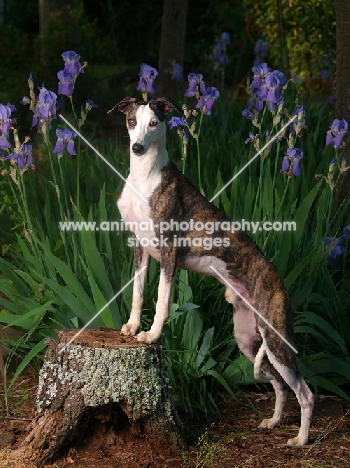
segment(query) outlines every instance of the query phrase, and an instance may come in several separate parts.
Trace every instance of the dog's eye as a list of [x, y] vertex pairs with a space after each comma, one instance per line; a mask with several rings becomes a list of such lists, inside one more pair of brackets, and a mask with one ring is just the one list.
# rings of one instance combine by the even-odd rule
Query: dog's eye
[[154, 127], [157, 126], [158, 122], [157, 120], [151, 120], [149, 124], [150, 127]]
[[136, 125], [136, 119], [131, 119], [133, 118], [129, 119], [128, 120], [128, 124], [131, 128], [132, 127]]

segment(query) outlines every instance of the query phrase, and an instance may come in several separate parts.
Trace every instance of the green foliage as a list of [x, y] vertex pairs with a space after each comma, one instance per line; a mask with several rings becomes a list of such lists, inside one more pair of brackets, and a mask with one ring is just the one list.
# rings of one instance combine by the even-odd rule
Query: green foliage
[[[190, 71], [200, 70], [206, 76], [210, 76], [210, 80], [215, 86], [219, 86], [222, 82], [223, 74], [227, 84], [236, 86], [245, 75], [251, 64], [253, 55], [252, 50], [247, 50], [248, 42], [248, 38], [245, 29], [245, 12], [242, 6], [242, 2], [238, 0], [203, 1], [200, 7], [189, 4], [189, 11], [188, 24], [186, 36], [185, 59], [185, 66]], [[215, 67], [213, 61], [213, 48], [215, 44], [220, 38], [222, 32], [229, 32], [232, 43], [227, 46], [227, 52], [231, 62], [224, 67]]]
[[3, 24], [1, 28], [0, 45], [0, 55], [1, 59], [0, 76], [1, 83], [0, 96], [0, 102], [5, 103], [9, 101], [17, 104], [22, 97], [23, 89], [29, 74], [28, 70], [31, 70], [33, 66], [37, 67], [38, 57], [38, 50], [35, 41], [32, 41], [27, 34], [15, 28]]
[[306, 2], [299, 0], [261, 0], [255, 1], [243, 0], [249, 17], [248, 23], [253, 25], [251, 33], [255, 40], [261, 37], [267, 40], [269, 49], [274, 66], [286, 72], [288, 70], [303, 78], [318, 76], [318, 72], [323, 68], [322, 61], [330, 51], [335, 57], [335, 13], [333, 0], [311, 0]]
[[207, 279], [201, 280], [197, 287], [201, 293], [201, 307], [191, 302], [193, 298], [192, 291], [188, 285], [196, 281], [198, 275], [185, 271], [179, 271], [176, 280], [177, 287], [174, 298], [177, 302], [172, 303], [169, 318], [163, 332], [163, 337], [168, 373], [179, 404], [192, 414], [198, 409], [209, 411], [217, 408], [212, 396], [212, 389], [219, 386], [233, 396], [233, 392], [227, 381], [221, 374], [229, 362], [229, 358], [237, 347], [232, 335], [232, 323], [231, 312], [226, 304], [223, 304], [220, 292], [221, 286]]
[[112, 58], [110, 44], [107, 38], [99, 32], [97, 25], [97, 19], [91, 19], [85, 14], [83, 4], [84, 3], [80, 3], [79, 8], [72, 8], [68, 5], [60, 11], [52, 13], [46, 21], [44, 34], [41, 40], [45, 50], [45, 57], [47, 61], [52, 66], [59, 66], [59, 58], [62, 50], [76, 50], [89, 62], [106, 63], [110, 63]]

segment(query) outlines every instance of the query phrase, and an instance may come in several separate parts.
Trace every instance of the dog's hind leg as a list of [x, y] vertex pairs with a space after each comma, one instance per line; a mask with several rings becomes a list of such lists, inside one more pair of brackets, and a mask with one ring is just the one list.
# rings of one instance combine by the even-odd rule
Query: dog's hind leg
[[[147, 268], [149, 261], [149, 255], [147, 251], [140, 246], [135, 246], [134, 254], [135, 260], [135, 274], [140, 273], [134, 282], [133, 287], [132, 306], [129, 319], [127, 323], [122, 326], [121, 333], [124, 335], [134, 336], [136, 333], [140, 325], [140, 321], [142, 305], [143, 301], [143, 292], [146, 278], [147, 274]], [[141, 272], [139, 271], [144, 268]]]
[[288, 386], [293, 390], [301, 407], [301, 424], [298, 436], [288, 441], [288, 445], [305, 445], [308, 441], [308, 435], [313, 406], [313, 397], [312, 393], [297, 370], [294, 352], [271, 330], [264, 330], [258, 326], [253, 310], [235, 295], [232, 290], [227, 289], [225, 296], [226, 300], [234, 305], [234, 334], [239, 348], [254, 364], [255, 375], [261, 381], [261, 370], [266, 374], [268, 378], [272, 378], [271, 383], [275, 391], [276, 396], [275, 409], [272, 418], [264, 419], [258, 427], [265, 428], [272, 428], [280, 423], [284, 404], [286, 400]]
[[268, 360], [266, 354], [263, 359], [262, 365], [262, 369], [264, 373], [266, 373], [275, 392], [275, 405], [274, 412], [272, 418], [268, 418], [263, 420], [258, 427], [271, 429], [280, 423], [285, 402], [287, 397], [288, 389], [288, 385], [284, 381], [277, 371]]
[[[300, 446], [308, 444], [308, 438], [309, 430], [312, 414], [314, 398], [311, 391], [295, 366], [290, 366], [282, 363], [282, 358], [277, 356], [277, 354], [271, 350], [271, 346], [267, 339], [266, 344], [266, 354], [269, 361], [286, 383], [294, 392], [301, 408], [301, 422], [299, 432], [297, 437], [288, 440], [287, 445]], [[276, 393], [276, 406], [275, 413], [279, 411], [279, 406], [283, 407], [283, 402], [286, 396], [281, 393], [281, 388], [276, 388], [276, 383], [274, 386]], [[279, 354], [283, 354], [287, 355], [294, 351], [289, 350], [287, 345], [282, 345], [279, 342]], [[267, 421], [263, 427], [268, 427], [269, 423]]]
[[[254, 376], [257, 380], [270, 382], [274, 388], [276, 397], [275, 404], [275, 409], [272, 418], [264, 419], [259, 426], [261, 428], [272, 428], [279, 424], [281, 420], [284, 404], [286, 400], [288, 387], [284, 381], [279, 375], [275, 368], [271, 365], [267, 358], [266, 351], [266, 345], [257, 329], [255, 317], [253, 311], [241, 301], [236, 301], [234, 315], [234, 334], [238, 345], [240, 349], [246, 356], [250, 360], [254, 363]], [[265, 373], [266, 377], [261, 374], [261, 370]]]

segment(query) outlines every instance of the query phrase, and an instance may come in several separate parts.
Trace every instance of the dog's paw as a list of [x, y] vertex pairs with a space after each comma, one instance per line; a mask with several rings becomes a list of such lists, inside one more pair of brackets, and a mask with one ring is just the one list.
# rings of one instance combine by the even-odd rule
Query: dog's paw
[[259, 425], [258, 428], [265, 429], [271, 429], [278, 425], [280, 421], [276, 419], [272, 418], [268, 419], [264, 419]]
[[140, 332], [136, 337], [138, 342], [143, 342], [149, 344], [153, 343], [158, 340], [159, 336], [160, 335], [155, 334], [150, 331], [146, 332], [142, 331], [144, 332]]
[[138, 324], [128, 323], [124, 325], [123, 325], [121, 329], [121, 334], [127, 336], [135, 336], [138, 328]]
[[308, 440], [298, 435], [297, 437], [290, 439], [287, 441], [287, 445], [290, 446], [302, 446], [307, 445], [308, 441]]
[[273, 377], [268, 376], [264, 375], [261, 373], [260, 373], [256, 375], [254, 373], [254, 377], [257, 381], [262, 382], [267, 382], [265, 383], [271, 382], [272, 379], [273, 381]]

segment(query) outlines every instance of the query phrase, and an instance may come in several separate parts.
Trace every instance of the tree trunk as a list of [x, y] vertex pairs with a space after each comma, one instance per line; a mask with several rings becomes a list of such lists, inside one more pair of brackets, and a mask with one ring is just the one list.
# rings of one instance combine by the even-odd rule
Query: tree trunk
[[58, 12], [62, 12], [62, 10], [69, 8], [73, 8], [74, 9], [79, 7], [79, 0], [69, 0], [71, 1], [63, 0], [39, 0], [39, 19], [40, 35], [43, 36], [45, 32], [46, 24], [47, 20], [50, 15]]
[[174, 64], [177, 63], [183, 68], [184, 58], [184, 51], [186, 31], [186, 20], [188, 0], [164, 0], [163, 11], [160, 46], [158, 64], [158, 68], [159, 76], [157, 86], [158, 86], [157, 93], [159, 97], [164, 96], [170, 100], [175, 101], [179, 94], [179, 81], [171, 79]]
[[[336, 118], [341, 119], [346, 119], [349, 124], [348, 136], [350, 132], [350, 122], [348, 108], [350, 104], [350, 17], [350, 1], [339, 0], [335, 0], [336, 24], [336, 111]], [[338, 208], [344, 200], [349, 196], [350, 178], [350, 169], [342, 174], [337, 185], [336, 192], [336, 207]], [[345, 155], [348, 167], [350, 164], [350, 143], [345, 148]]]
[[38, 416], [31, 425], [31, 431], [19, 448], [11, 454], [10, 460], [26, 460], [41, 467], [67, 452], [74, 445], [76, 446], [85, 439], [88, 429], [94, 426], [93, 421], [97, 419], [103, 422], [112, 422], [116, 427], [127, 420], [133, 434], [146, 434], [156, 446], [164, 445], [177, 452], [182, 443], [179, 429], [180, 423], [171, 402], [170, 392], [163, 364], [162, 351], [159, 345], [139, 344], [135, 338], [122, 336], [118, 330], [86, 330], [77, 337], [71, 345], [67, 342], [76, 335], [77, 330], [66, 330], [58, 332], [60, 342], [50, 339], [44, 362], [40, 372], [37, 399]]
[[[52, 31], [60, 30], [63, 50], [74, 50], [79, 46], [80, 40], [80, 35], [78, 18], [79, 8], [79, 0], [39, 0], [39, 28], [41, 40], [41, 58], [43, 67], [47, 67], [50, 62], [50, 44], [52, 41]], [[61, 30], [62, 26], [57, 20], [59, 17], [64, 18], [65, 26], [67, 31]]]

